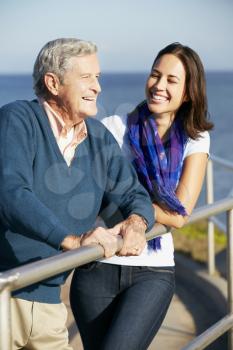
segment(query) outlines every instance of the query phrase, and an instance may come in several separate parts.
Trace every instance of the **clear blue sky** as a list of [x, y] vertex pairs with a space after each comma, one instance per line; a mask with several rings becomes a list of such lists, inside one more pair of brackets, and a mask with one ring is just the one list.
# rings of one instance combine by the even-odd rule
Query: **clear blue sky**
[[33, 64], [37, 54], [43, 45], [49, 40], [60, 37], [76, 37], [93, 41], [98, 45], [102, 71], [148, 71], [157, 52], [166, 45], [174, 41], [178, 41], [191, 47], [199, 53], [207, 70], [233, 70], [233, 0], [227, 0], [89, 0], [1, 0], [0, 5], [0, 73], [27, 73], [32, 71]]

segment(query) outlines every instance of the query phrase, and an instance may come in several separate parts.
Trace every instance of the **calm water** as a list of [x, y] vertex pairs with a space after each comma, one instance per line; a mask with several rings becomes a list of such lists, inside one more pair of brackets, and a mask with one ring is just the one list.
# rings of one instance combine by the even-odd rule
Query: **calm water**
[[[215, 123], [215, 128], [211, 135], [211, 153], [223, 158], [233, 161], [233, 72], [207, 72], [207, 85], [209, 109], [211, 120]], [[103, 73], [100, 81], [102, 89], [98, 102], [99, 106], [98, 118], [117, 113], [125, 112], [130, 110], [140, 101], [144, 98], [144, 87], [146, 79], [146, 74], [142, 73]], [[34, 98], [32, 87], [32, 78], [28, 75], [0, 75], [0, 106], [17, 99], [30, 99]], [[216, 165], [215, 177], [216, 189], [216, 200], [228, 194], [233, 185], [233, 173], [225, 170], [223, 171]], [[201, 200], [203, 203], [203, 194]]]

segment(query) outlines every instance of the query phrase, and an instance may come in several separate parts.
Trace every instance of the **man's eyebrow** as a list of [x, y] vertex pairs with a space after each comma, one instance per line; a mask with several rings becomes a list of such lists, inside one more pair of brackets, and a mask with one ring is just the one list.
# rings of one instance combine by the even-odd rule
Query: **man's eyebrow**
[[81, 75], [79, 76], [87, 76], [85, 75], [89, 76], [94, 75], [99, 75], [100, 77], [101, 73], [102, 72], [93, 73], [87, 72], [83, 72], [79, 74]]

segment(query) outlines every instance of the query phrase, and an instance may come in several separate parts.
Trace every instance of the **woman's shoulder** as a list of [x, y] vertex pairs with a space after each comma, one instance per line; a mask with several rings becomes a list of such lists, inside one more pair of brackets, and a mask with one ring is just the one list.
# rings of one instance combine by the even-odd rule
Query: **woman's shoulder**
[[126, 130], [127, 118], [127, 114], [123, 115], [113, 115], [102, 119], [101, 121], [105, 126], [113, 135], [117, 141], [120, 146], [121, 147], [122, 147]]
[[124, 128], [126, 127], [127, 119], [127, 114], [123, 114], [125, 115], [112, 115], [104, 118], [100, 121], [111, 131], [111, 129], [116, 128]]
[[189, 138], [186, 144], [184, 152], [184, 158], [192, 154], [197, 153], [207, 153], [209, 156], [210, 142], [210, 136], [208, 131], [203, 131], [202, 133], [201, 131], [196, 139]]

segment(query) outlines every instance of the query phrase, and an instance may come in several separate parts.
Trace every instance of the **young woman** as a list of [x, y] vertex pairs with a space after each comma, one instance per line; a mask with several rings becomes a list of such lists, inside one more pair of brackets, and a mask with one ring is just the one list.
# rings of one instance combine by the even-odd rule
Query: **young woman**
[[[156, 221], [179, 229], [186, 221], [194, 207], [202, 187], [209, 150], [209, 131], [214, 125], [207, 120], [207, 102], [204, 69], [199, 57], [192, 49], [177, 43], [172, 43], [159, 52], [154, 62], [146, 84], [146, 100], [139, 104], [132, 113], [120, 116], [116, 115], [104, 119], [103, 123], [112, 132], [126, 156], [131, 160], [141, 182], [150, 194], [155, 211]], [[171, 232], [150, 241], [139, 256], [116, 256], [102, 261], [89, 264], [76, 270], [71, 287], [71, 303], [74, 315], [78, 325], [85, 349], [122, 349], [146, 349], [157, 332], [165, 316], [174, 292], [174, 249]]]

